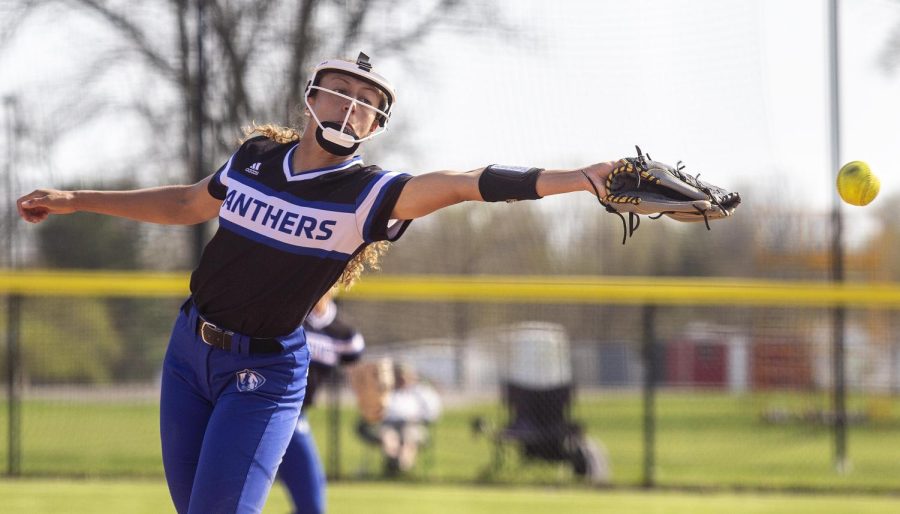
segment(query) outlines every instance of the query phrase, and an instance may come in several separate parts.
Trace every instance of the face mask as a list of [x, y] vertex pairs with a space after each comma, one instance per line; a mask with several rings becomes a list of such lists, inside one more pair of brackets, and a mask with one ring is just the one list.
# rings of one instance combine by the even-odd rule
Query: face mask
[[[317, 125], [316, 133], [316, 140], [320, 147], [329, 153], [338, 156], [348, 156], [356, 152], [360, 144], [359, 142], [354, 143], [349, 146], [345, 146], [347, 142], [337, 143], [337, 139], [340, 135], [341, 124], [336, 122], [327, 121]], [[355, 139], [359, 139], [351, 127], [347, 126], [343, 132], [350, 135]]]

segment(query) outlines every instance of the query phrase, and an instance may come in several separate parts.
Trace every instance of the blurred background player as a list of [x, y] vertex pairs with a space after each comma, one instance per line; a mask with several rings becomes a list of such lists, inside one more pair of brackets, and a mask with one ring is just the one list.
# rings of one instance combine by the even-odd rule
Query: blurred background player
[[361, 417], [357, 426], [357, 432], [364, 442], [379, 447], [383, 456], [385, 474], [390, 476], [410, 471], [414, 465], [420, 447], [429, 440], [429, 427], [438, 419], [442, 406], [437, 391], [428, 384], [420, 380], [415, 370], [409, 365], [385, 357], [380, 359], [363, 363], [350, 369], [349, 378], [359, 406]]
[[385, 469], [388, 474], [407, 472], [414, 466], [419, 449], [428, 439], [428, 427], [436, 421], [441, 411], [441, 402], [436, 390], [428, 384], [420, 380], [418, 374], [411, 366], [397, 362], [394, 367], [394, 389], [390, 392], [383, 419], [378, 430], [382, 449], [385, 459]]
[[325, 512], [325, 491], [326, 479], [306, 413], [314, 403], [318, 387], [327, 383], [337, 371], [337, 366], [357, 362], [365, 347], [363, 336], [351, 326], [341, 320], [338, 314], [338, 309], [329, 290], [319, 301], [307, 317], [303, 325], [310, 354], [310, 362], [306, 394], [298, 423], [279, 469], [279, 476], [288, 489], [297, 514], [317, 514]]

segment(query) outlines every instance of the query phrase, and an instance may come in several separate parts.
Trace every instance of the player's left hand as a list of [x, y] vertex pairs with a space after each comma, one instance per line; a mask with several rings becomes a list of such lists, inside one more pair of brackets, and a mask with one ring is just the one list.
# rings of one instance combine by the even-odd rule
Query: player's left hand
[[625, 163], [624, 159], [616, 161], [610, 161], [598, 163], [588, 166], [579, 170], [586, 178], [590, 186], [589, 191], [593, 191], [602, 204], [610, 192], [607, 189], [607, 181], [611, 172], [619, 166]]

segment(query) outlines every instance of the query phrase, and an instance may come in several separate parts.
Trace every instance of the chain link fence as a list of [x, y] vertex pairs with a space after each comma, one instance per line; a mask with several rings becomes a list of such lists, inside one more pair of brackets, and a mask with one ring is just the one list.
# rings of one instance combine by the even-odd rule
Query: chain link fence
[[[441, 415], [421, 426], [425, 434], [411, 470], [392, 474], [379, 441], [361, 415], [346, 373], [335, 375], [308, 415], [328, 474], [333, 479], [380, 479], [388, 475], [402, 480], [523, 484], [706, 487], [882, 491], [900, 491], [900, 398], [900, 342], [896, 338], [897, 311], [879, 308], [845, 310], [844, 397], [836, 388], [831, 307], [628, 305], [524, 301], [512, 297], [507, 301], [430, 301], [372, 298], [351, 294], [339, 302], [343, 317], [362, 332], [368, 345], [362, 364], [390, 361], [412, 371], [438, 394]], [[0, 412], [0, 459], [8, 476], [162, 476], [158, 426], [159, 369], [171, 326], [182, 298], [127, 296], [7, 296], [4, 302], [3, 403]], [[845, 462], [838, 458], [838, 444], [844, 444]], [[835, 410], [840, 398], [846, 410]]]

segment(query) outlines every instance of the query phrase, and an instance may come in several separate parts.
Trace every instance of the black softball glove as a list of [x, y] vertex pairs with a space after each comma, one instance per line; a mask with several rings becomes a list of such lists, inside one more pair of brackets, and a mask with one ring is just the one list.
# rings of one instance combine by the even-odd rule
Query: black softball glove
[[[609, 175], [606, 182], [607, 196], [602, 199], [595, 185], [591, 182], [598, 199], [608, 212], [616, 214], [622, 219], [625, 230], [623, 245], [639, 226], [641, 215], [649, 215], [653, 220], [665, 215], [680, 222], [692, 222], [703, 221], [709, 230], [709, 221], [731, 216], [741, 201], [740, 195], [699, 180], [699, 175], [693, 176], [686, 174], [680, 160], [674, 167], [651, 159], [636, 146], [638, 157], [622, 159]], [[626, 224], [624, 213], [628, 213], [629, 219]]]

